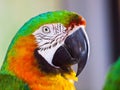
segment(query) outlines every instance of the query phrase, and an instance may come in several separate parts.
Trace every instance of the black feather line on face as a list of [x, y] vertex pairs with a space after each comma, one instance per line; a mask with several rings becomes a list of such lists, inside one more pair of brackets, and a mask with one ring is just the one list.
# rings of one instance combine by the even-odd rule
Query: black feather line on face
[[49, 64], [48, 63], [38, 52], [39, 49], [37, 48], [36, 50], [35, 48], [34, 55], [37, 61], [39, 69], [40, 69], [44, 72], [47, 73], [51, 73], [55, 74], [59, 73], [59, 70], [55, 68]]
[[64, 76], [64, 73], [70, 73], [71, 71], [71, 67], [65, 67], [67, 66], [63, 67], [65, 66], [58, 68], [56, 68], [50, 65], [38, 52], [39, 49], [37, 48], [36, 50], [35, 48], [34, 55], [36, 59], [38, 64], [38, 68], [45, 73], [54, 75], [58, 74], [62, 74], [60, 75]]

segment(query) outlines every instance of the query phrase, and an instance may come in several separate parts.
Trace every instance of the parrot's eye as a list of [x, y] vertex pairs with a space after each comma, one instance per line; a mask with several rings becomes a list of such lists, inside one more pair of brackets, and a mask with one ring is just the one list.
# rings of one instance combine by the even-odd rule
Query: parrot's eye
[[46, 34], [50, 33], [51, 32], [49, 27], [45, 26], [42, 27], [42, 32]]

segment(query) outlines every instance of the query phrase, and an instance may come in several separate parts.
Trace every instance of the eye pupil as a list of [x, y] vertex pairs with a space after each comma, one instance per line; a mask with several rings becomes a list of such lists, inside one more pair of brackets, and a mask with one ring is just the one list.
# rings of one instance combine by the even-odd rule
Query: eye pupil
[[45, 25], [42, 29], [42, 32], [48, 34], [46, 33], [50, 33], [50, 28], [46, 26]]
[[45, 31], [48, 31], [47, 27], [46, 29], [45, 27]]

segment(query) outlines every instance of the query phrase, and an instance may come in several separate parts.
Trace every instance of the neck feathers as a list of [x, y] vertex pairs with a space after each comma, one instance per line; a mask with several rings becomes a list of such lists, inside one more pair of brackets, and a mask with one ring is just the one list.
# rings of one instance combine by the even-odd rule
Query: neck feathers
[[42, 71], [38, 68], [39, 66], [37, 62], [37, 60], [35, 60], [34, 51], [37, 47], [37, 43], [36, 45], [34, 36], [30, 35], [32, 36], [23, 37], [18, 39], [10, 50], [8, 50], [7, 56], [2, 68], [2, 72], [6, 72], [17, 77], [21, 79], [28, 84], [28, 85], [31, 89], [32, 90], [56, 90], [57, 87], [57, 90], [75, 90], [74, 84], [74, 80], [78, 80], [77, 79], [74, 72], [69, 75], [61, 76], [61, 74], [53, 75], [47, 75], [46, 73], [40, 72]]

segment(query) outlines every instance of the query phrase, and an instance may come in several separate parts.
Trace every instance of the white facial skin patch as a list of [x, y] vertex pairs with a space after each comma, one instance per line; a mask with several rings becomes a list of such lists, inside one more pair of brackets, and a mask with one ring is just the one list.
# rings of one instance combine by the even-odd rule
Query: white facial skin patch
[[65, 32], [66, 28], [61, 24], [59, 23], [55, 23], [51, 24], [47, 24], [42, 26], [32, 34], [36, 37], [36, 39], [38, 44], [40, 48], [43, 48], [48, 46], [51, 45], [46, 43], [52, 43], [56, 38], [60, 38], [65, 37], [63, 36], [67, 33]]
[[70, 35], [79, 28], [82, 27], [83, 29], [83, 26], [76, 26], [73, 28], [74, 29], [69, 31], [68, 29], [66, 32], [66, 29], [63, 24], [59, 23], [53, 23], [51, 24], [46, 24], [42, 26], [33, 33], [34, 37], [35, 35], [36, 41], [37, 43], [39, 48], [38, 52], [43, 58], [44, 56], [44, 58], [50, 65], [55, 67], [58, 68], [58, 67], [52, 64], [53, 57], [58, 48], [63, 45], [66, 38], [66, 37]]
[[67, 34], [65, 31], [66, 29], [62, 24], [58, 23], [55, 23], [51, 24], [47, 24], [42, 26], [32, 34], [35, 36], [36, 40], [37, 43], [39, 48], [38, 53], [43, 56], [48, 63], [53, 66], [55, 65], [52, 64], [52, 60], [55, 53], [58, 48], [64, 44], [64, 40]]

